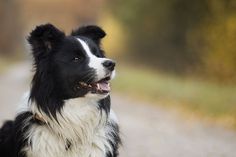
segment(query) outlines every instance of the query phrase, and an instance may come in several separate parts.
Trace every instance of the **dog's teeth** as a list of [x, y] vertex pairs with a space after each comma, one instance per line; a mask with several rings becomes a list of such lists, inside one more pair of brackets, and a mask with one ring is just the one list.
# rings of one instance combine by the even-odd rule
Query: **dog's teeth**
[[92, 87], [90, 84], [87, 86], [91, 88]]
[[97, 89], [100, 89], [100, 86], [98, 82], [97, 85]]

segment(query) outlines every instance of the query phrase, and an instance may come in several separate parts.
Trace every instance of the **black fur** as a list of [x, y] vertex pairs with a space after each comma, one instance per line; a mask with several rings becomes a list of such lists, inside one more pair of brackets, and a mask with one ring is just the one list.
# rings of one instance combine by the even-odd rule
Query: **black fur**
[[74, 36], [85, 36], [93, 40], [95, 43], [100, 44], [100, 40], [104, 37], [106, 36], [106, 34], [100, 27], [96, 26], [83, 26], [85, 27], [81, 27], [74, 31], [73, 30], [71, 34]]
[[[27, 157], [21, 151], [22, 148], [27, 145], [26, 139], [24, 137], [24, 133], [27, 132], [28, 129], [30, 125], [34, 124], [35, 122], [32, 117], [32, 113], [28, 112], [24, 112], [24, 113], [19, 114], [15, 119], [14, 121], [6, 121], [0, 130], [0, 153], [1, 157]], [[29, 119], [27, 118], [32, 118], [28, 121], [30, 122], [26, 125], [24, 123], [25, 119]]]
[[109, 123], [108, 125], [114, 129], [114, 133], [113, 131], [112, 136], [116, 142], [114, 143], [111, 141], [108, 142], [111, 144], [111, 145], [114, 151], [111, 153], [112, 152], [107, 152], [106, 157], [117, 157], [119, 154], [118, 149], [121, 144], [121, 139], [119, 133], [120, 132], [119, 127], [118, 125], [113, 123]]
[[[63, 32], [58, 29], [51, 24], [44, 24], [36, 27], [30, 34], [28, 40], [32, 48], [32, 52], [34, 60], [35, 73], [32, 80], [32, 84], [29, 97], [29, 103], [35, 103], [39, 109], [45, 113], [51, 118], [57, 120], [57, 115], [65, 104], [65, 100], [73, 98], [85, 96], [88, 92], [88, 90], [83, 88], [77, 88], [79, 81], [83, 81], [87, 83], [91, 83], [95, 81], [96, 75], [94, 75], [94, 70], [88, 66], [89, 59], [75, 37], [79, 37], [85, 41], [89, 46], [93, 54], [98, 57], [105, 58], [103, 50], [100, 47], [100, 41], [106, 34], [99, 26], [84, 26], [72, 32], [70, 36], [66, 36]], [[45, 125], [41, 120], [36, 119], [31, 111], [26, 111], [21, 113], [12, 121], [5, 122], [0, 130], [0, 157], [28, 157], [21, 151], [25, 146], [30, 145], [25, 137], [25, 134], [32, 125]], [[107, 152], [107, 157], [116, 157], [118, 154], [118, 147], [121, 142], [119, 135], [119, 128], [117, 124], [108, 123], [108, 125], [113, 128], [112, 138], [114, 136], [115, 144], [109, 141], [113, 148], [113, 152]], [[99, 101], [98, 104], [99, 109], [104, 111], [108, 115], [110, 111], [110, 96], [107, 97]], [[68, 150], [73, 146], [68, 139], [64, 148]]]

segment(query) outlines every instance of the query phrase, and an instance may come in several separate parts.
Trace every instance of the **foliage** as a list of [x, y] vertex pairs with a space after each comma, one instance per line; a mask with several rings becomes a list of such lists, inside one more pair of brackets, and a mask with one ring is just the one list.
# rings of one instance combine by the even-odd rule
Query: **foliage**
[[197, 72], [203, 75], [224, 80], [235, 80], [236, 73], [233, 71], [236, 67], [235, 56], [236, 56], [235, 49], [236, 36], [235, 32], [236, 4], [234, 0], [174, 0], [170, 1], [160, 0], [149, 0], [145, 1], [141, 0], [132, 0], [122, 1], [114, 0], [110, 7], [114, 16], [120, 20], [125, 28], [129, 38], [129, 47], [127, 48], [130, 53], [130, 58], [136, 61], [141, 61], [161, 70], [182, 73], [193, 73]]

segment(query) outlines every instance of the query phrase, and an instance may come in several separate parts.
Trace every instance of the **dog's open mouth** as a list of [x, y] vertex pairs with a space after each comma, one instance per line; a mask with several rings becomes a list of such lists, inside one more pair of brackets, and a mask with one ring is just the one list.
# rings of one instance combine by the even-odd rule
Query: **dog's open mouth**
[[110, 77], [106, 77], [106, 78], [100, 80], [96, 82], [92, 83], [79, 82], [79, 84], [78, 88], [81, 88], [91, 91], [91, 93], [101, 94], [105, 94], [110, 92], [111, 89], [110, 86], [109, 80], [111, 79]]

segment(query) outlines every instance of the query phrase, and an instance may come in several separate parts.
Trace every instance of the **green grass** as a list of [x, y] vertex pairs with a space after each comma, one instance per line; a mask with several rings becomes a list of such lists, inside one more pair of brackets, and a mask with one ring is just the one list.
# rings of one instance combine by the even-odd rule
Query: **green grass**
[[167, 103], [168, 106], [174, 106], [179, 105], [191, 111], [197, 111], [206, 115], [216, 117], [229, 116], [236, 120], [236, 85], [230, 86], [219, 85], [215, 83], [193, 79], [187, 78], [183, 78], [171, 75], [160, 74], [156, 71], [148, 71], [144, 69], [140, 68], [134, 68], [127, 66], [118, 68], [117, 72], [117, 76], [113, 83], [114, 90], [130, 95], [151, 100], [157, 102], [173, 102], [171, 103]]

